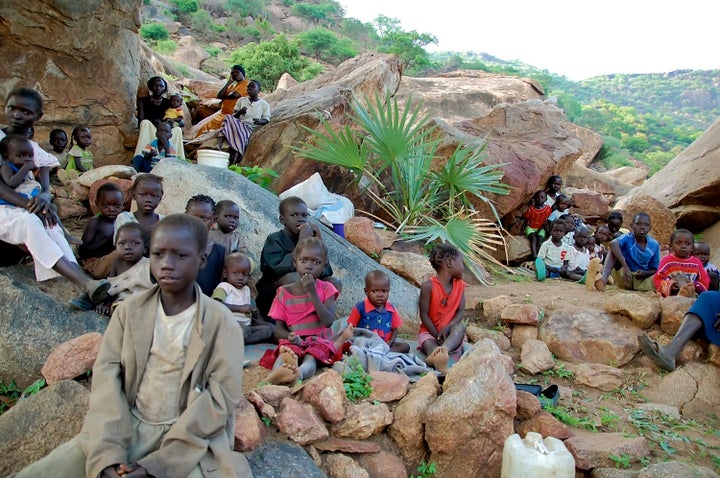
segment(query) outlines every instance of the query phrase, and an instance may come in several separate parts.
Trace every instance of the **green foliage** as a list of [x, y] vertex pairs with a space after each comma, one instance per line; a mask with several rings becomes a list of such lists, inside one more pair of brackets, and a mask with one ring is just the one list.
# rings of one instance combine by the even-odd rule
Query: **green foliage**
[[219, 47], [215, 46], [209, 45], [204, 48], [207, 53], [211, 56], [214, 57], [218, 57], [218, 56], [222, 50]]
[[153, 49], [159, 53], [165, 55], [171, 55], [177, 50], [177, 45], [175, 41], [171, 40], [160, 40], [154, 45]]
[[197, 0], [169, 0], [169, 3], [174, 6], [177, 11], [181, 14], [187, 14], [195, 12], [199, 10], [199, 5]]
[[373, 390], [371, 384], [372, 377], [366, 372], [357, 358], [351, 358], [346, 361], [346, 368], [343, 374], [343, 382], [347, 398], [352, 401], [356, 401], [370, 396]]
[[281, 75], [286, 72], [300, 81], [305, 81], [314, 77], [322, 70], [322, 66], [301, 56], [300, 51], [296, 43], [288, 39], [285, 34], [280, 34], [269, 41], [258, 43], [250, 43], [231, 53], [229, 60], [230, 64], [238, 63], [243, 65], [251, 78], [259, 80], [266, 92], [274, 90]]
[[542, 403], [543, 408], [550, 413], [561, 422], [571, 427], [582, 428], [593, 432], [597, 432], [597, 427], [594, 421], [586, 417], [581, 417], [575, 416], [574, 411], [561, 405], [553, 406], [550, 400], [549, 400]]
[[378, 50], [379, 52], [395, 54], [401, 58], [410, 72], [418, 72], [429, 67], [430, 63], [429, 55], [423, 48], [429, 44], [436, 44], [437, 40], [433, 35], [426, 33], [419, 33], [414, 30], [408, 32], [403, 30], [400, 26], [400, 20], [381, 15], [375, 19], [375, 23], [380, 39]]
[[345, 168], [354, 173], [362, 190], [388, 219], [388, 225], [411, 240], [422, 240], [428, 244], [447, 241], [459, 248], [466, 255], [466, 264], [477, 277], [482, 276], [473, 263], [486, 260], [499, 264], [488, 254], [488, 246], [502, 245], [502, 240], [493, 221], [481, 217], [470, 200], [482, 200], [494, 210], [485, 193], [508, 194], [509, 188], [500, 181], [503, 175], [499, 165], [483, 165], [484, 153], [481, 145], [460, 144], [445, 162], [435, 167], [440, 142], [428, 115], [421, 115], [421, 105], [409, 99], [402, 109], [395, 98], [382, 98], [377, 94], [373, 100], [354, 101], [349, 119], [353, 124], [334, 131], [327, 122], [322, 121], [322, 131], [308, 130], [314, 136], [314, 144], [295, 148], [303, 157]]
[[272, 424], [272, 420], [270, 418], [266, 416], [261, 416], [263, 417], [260, 417], [262, 422], [265, 426], [269, 426]]
[[569, 379], [573, 377], [573, 372], [569, 370], [562, 364], [556, 364], [555, 368], [543, 372], [543, 375], [549, 377], [556, 377], [562, 379]]
[[206, 33], [221, 32], [225, 30], [224, 26], [216, 23], [207, 10], [202, 9], [190, 14], [190, 24], [193, 30]]
[[333, 32], [323, 27], [318, 27], [301, 33], [296, 36], [297, 43], [305, 53], [317, 59], [334, 64], [338, 64], [347, 59], [357, 55], [357, 51], [353, 49], [350, 40], [346, 38], [341, 38]]
[[160, 40], [164, 40], [168, 39], [170, 35], [168, 31], [164, 24], [158, 23], [149, 23], [141, 26], [139, 31], [140, 35], [143, 39], [156, 41]]
[[432, 462], [428, 463], [424, 459], [417, 468], [416, 471], [420, 474], [416, 475], [412, 474], [409, 478], [430, 478], [434, 476], [437, 471], [436, 463]]
[[13, 406], [20, 398], [24, 398], [35, 394], [46, 386], [46, 382], [44, 378], [43, 379], [39, 379], [33, 383], [24, 390], [20, 390], [17, 386], [16, 382], [12, 380], [8, 383], [0, 382], [0, 414], [6, 411]]
[[227, 5], [232, 14], [243, 17], [251, 16], [255, 18], [261, 17], [265, 11], [262, 0], [227, 0]]
[[352, 40], [364, 48], [372, 48], [376, 47], [379, 41], [379, 37], [372, 23], [366, 23], [354, 18], [344, 18], [340, 25], [339, 32]]
[[279, 177], [279, 174], [275, 171], [269, 168], [265, 168], [258, 166], [248, 166], [230, 165], [229, 169], [246, 177], [251, 181], [266, 189], [270, 190], [270, 185], [274, 179]]
[[344, 10], [341, 5], [337, 2], [331, 0], [318, 3], [295, 3], [292, 7], [292, 14], [303, 17], [309, 20], [316, 25], [327, 25], [331, 23], [338, 23], [342, 18], [344, 14]]
[[610, 460], [614, 462], [616, 468], [621, 468], [625, 469], [631, 467], [631, 463], [632, 457], [623, 453], [622, 455], [609, 455]]

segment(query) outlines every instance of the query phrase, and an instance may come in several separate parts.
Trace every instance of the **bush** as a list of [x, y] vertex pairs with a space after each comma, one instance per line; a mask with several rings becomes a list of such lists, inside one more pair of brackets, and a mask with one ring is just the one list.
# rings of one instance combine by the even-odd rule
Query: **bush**
[[177, 44], [172, 40], [161, 40], [156, 43], [154, 50], [161, 54], [166, 55], [171, 55], [175, 52], [177, 48]]
[[264, 6], [262, 0], [228, 0], [227, 3], [228, 10], [234, 15], [243, 17], [252, 16], [253, 18], [260, 17], [264, 11]]
[[341, 39], [333, 32], [325, 28], [319, 27], [298, 34], [296, 38], [299, 44], [307, 54], [321, 60], [325, 61], [329, 63], [338, 64], [347, 59], [357, 55], [357, 51], [352, 48], [350, 40], [346, 38]]
[[199, 5], [197, 0], [170, 0], [170, 4], [174, 5], [178, 12], [182, 14], [192, 13], [199, 10]]
[[163, 24], [157, 23], [148, 23], [150, 24], [145, 24], [140, 27], [140, 35], [143, 39], [150, 40], [155, 40], [155, 41], [168, 39], [170, 35], [168, 30]]
[[221, 51], [220, 47], [209, 45], [204, 48], [207, 53], [212, 57], [218, 57], [218, 56]]

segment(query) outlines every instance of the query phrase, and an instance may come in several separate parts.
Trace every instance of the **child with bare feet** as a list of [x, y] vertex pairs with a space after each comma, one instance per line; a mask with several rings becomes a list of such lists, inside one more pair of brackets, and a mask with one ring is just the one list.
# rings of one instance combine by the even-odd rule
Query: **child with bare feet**
[[655, 288], [664, 297], [679, 295], [689, 297], [693, 297], [708, 290], [710, 283], [709, 277], [700, 259], [692, 255], [694, 246], [694, 235], [686, 229], [678, 229], [671, 234], [670, 243], [671, 253], [661, 258], [656, 274], [653, 278]]
[[422, 284], [419, 297], [419, 312], [421, 323], [417, 346], [427, 355], [425, 362], [442, 373], [448, 372], [450, 358], [457, 360], [462, 353], [466, 325], [463, 321], [465, 309], [465, 292], [466, 283], [462, 280], [464, 268], [463, 255], [455, 246], [447, 243], [434, 247], [430, 254], [431, 265], [436, 271], [436, 275]]
[[123, 192], [117, 184], [108, 181], [99, 187], [96, 194], [96, 203], [99, 210], [98, 214], [89, 219], [86, 225], [78, 251], [81, 265], [95, 279], [107, 278], [113, 263], [117, 256], [113, 240], [115, 218], [123, 211], [124, 201]]
[[245, 345], [269, 341], [273, 335], [274, 326], [265, 322], [260, 316], [252, 298], [251, 290], [248, 284], [252, 271], [252, 267], [249, 259], [245, 254], [236, 252], [225, 256], [223, 275], [226, 279], [218, 285], [212, 294], [212, 298], [224, 303], [234, 315], [243, 331]]
[[327, 260], [327, 249], [323, 241], [315, 237], [307, 237], [299, 241], [293, 252], [294, 269], [299, 273], [299, 279], [292, 283], [279, 288], [270, 308], [269, 316], [276, 321], [275, 335], [280, 345], [274, 350], [268, 350], [260, 361], [260, 365], [273, 371], [266, 378], [272, 384], [293, 384], [296, 380], [308, 378], [315, 373], [318, 362], [329, 365], [335, 362], [341, 352], [342, 344], [352, 337], [353, 327], [349, 326], [334, 338], [331, 327], [335, 319], [335, 304], [339, 293], [332, 283], [318, 279], [324, 270]]
[[567, 256], [568, 266], [561, 272], [562, 277], [573, 281], [584, 282], [590, 259], [590, 254], [587, 245], [590, 235], [589, 231], [586, 226], [581, 226], [575, 231], [574, 238], [574, 244], [568, 248], [568, 252]]
[[396, 309], [388, 300], [390, 288], [390, 280], [386, 273], [379, 270], [373, 270], [365, 275], [365, 288], [366, 298], [355, 305], [348, 319], [348, 323], [355, 327], [371, 330], [383, 339], [390, 347], [390, 352], [407, 353], [411, 350], [409, 344], [404, 342], [396, 342], [398, 330], [402, 323], [402, 319]]

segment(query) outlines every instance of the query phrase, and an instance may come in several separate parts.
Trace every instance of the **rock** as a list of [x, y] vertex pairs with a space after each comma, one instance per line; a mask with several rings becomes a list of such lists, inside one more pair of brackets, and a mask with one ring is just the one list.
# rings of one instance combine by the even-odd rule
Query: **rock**
[[260, 394], [253, 390], [251, 390], [246, 393], [244, 398], [250, 402], [261, 416], [271, 420], [275, 418], [277, 414], [273, 406], [265, 402]]
[[19, 471], [26, 466], [50, 453], [56, 447], [72, 438], [80, 432], [88, 406], [89, 394], [88, 390], [76, 381], [66, 380], [43, 390], [32, 396], [18, 401], [16, 405], [0, 416], [0, 457], [0, 477]]
[[379, 453], [360, 455], [357, 459], [361, 466], [367, 471], [370, 478], [407, 478], [407, 471], [401, 459], [392, 453], [385, 451], [380, 451]]
[[601, 192], [589, 189], [580, 189], [565, 187], [565, 194], [570, 196], [572, 201], [572, 212], [575, 214], [580, 214], [583, 218], [604, 216], [609, 210], [609, 202]]
[[703, 349], [701, 345], [694, 341], [690, 339], [683, 347], [678, 355], [676, 362], [678, 364], [676, 365], [685, 364], [689, 362], [696, 361], [701, 357], [703, 353]]
[[[280, 224], [276, 221], [279, 201], [277, 197], [234, 172], [206, 166], [201, 166], [173, 160], [161, 161], [152, 172], [163, 177], [165, 193], [157, 212], [163, 214], [184, 211], [184, 206], [190, 196], [201, 193], [208, 195], [217, 200], [227, 199], [235, 201], [239, 206], [241, 211], [238, 229], [246, 232], [244, 237], [250, 251], [261, 251], [267, 235], [280, 229]], [[418, 290], [390, 271], [381, 267], [358, 249], [325, 229], [323, 239], [329, 250], [328, 256], [336, 277], [343, 281], [343, 292], [337, 301], [337, 313], [343, 315], [349, 315], [358, 297], [364, 297], [364, 277], [367, 270], [380, 269], [387, 273], [390, 278], [392, 294], [391, 300], [403, 318], [406, 329], [416, 332], [419, 326], [417, 311]]]
[[81, 185], [75, 181], [70, 184], [71, 192], [68, 198], [78, 201], [85, 201], [89, 199], [88, 194], [89, 196], [89, 188]]
[[40, 372], [46, 380], [48, 385], [54, 384], [62, 380], [69, 379], [73, 379], [91, 370], [95, 362], [103, 336], [97, 332], [89, 332], [64, 343], [55, 348], [50, 354]]
[[625, 195], [633, 188], [630, 184], [622, 182], [605, 173], [598, 172], [583, 166], [576, 162], [570, 169], [563, 174], [563, 187], [568, 188], [585, 189], [598, 192], [613, 205], [617, 198]]
[[608, 365], [595, 363], [583, 363], [575, 367], [575, 383], [598, 389], [604, 391], [609, 391], [614, 390], [622, 386], [625, 381], [625, 376], [621, 370]]
[[533, 325], [537, 325], [539, 322], [539, 310], [537, 306], [533, 304], [511, 304], [503, 309], [501, 313], [501, 320], [506, 323], [514, 324]]
[[390, 247], [393, 250], [399, 252], [412, 252], [421, 255], [425, 255], [424, 244], [422, 241], [414, 240], [406, 240], [402, 239], [394, 232], [386, 230], [380, 230], [381, 235], [387, 236], [387, 240], [394, 238]]
[[624, 226], [631, 230], [632, 221], [634, 216], [640, 212], [648, 213], [651, 219], [651, 228], [650, 235], [654, 238], [662, 245], [669, 244], [669, 237], [675, 229], [676, 223], [675, 215], [670, 209], [654, 198], [648, 195], [637, 194], [634, 189], [629, 195], [619, 199], [613, 208], [623, 210]]
[[376, 453], [381, 450], [380, 444], [375, 442], [360, 440], [354, 440], [335, 437], [332, 436], [325, 441], [313, 443], [313, 447], [322, 451], [337, 451], [356, 454]]
[[650, 450], [646, 437], [627, 438], [623, 433], [595, 433], [582, 430], [575, 430], [573, 436], [565, 441], [566, 446], [575, 459], [576, 468], [583, 470], [589, 470], [596, 467], [612, 467], [615, 463], [608, 457], [613, 456], [629, 456], [632, 462], [638, 462], [640, 458], [650, 456]]
[[266, 402], [274, 407], [278, 407], [283, 398], [291, 395], [291, 390], [289, 387], [282, 385], [271, 385], [265, 385], [257, 389], [256, 391], [262, 398]]
[[681, 416], [677, 408], [672, 406], [663, 404], [655, 403], [640, 403], [635, 406], [636, 409], [647, 411], [654, 411], [659, 412], [664, 415], [667, 415], [678, 420]]
[[[72, 311], [39, 289], [34, 277], [31, 267], [16, 266], [0, 269], [0, 328], [3, 332], [0, 336], [0, 380], [6, 383], [14, 379], [20, 388], [25, 388], [41, 377], [40, 371], [52, 349], [69, 340], [88, 332], [104, 332], [107, 323], [94, 312], [78, 312]], [[74, 294], [71, 284], [67, 284], [67, 289], [70, 294]]]
[[[4, 20], [0, 30], [0, 36], [3, 46], [0, 56], [0, 64], [4, 65], [2, 91], [7, 92], [18, 85], [38, 86], [45, 100], [43, 117], [35, 129], [36, 138], [47, 138], [52, 128], [63, 128], [69, 135], [74, 125], [87, 124], [92, 129], [93, 148], [96, 152], [96, 165], [126, 161], [128, 156], [125, 146], [134, 146], [137, 136], [134, 118], [137, 84], [148, 80], [139, 76], [138, 52], [141, 44], [138, 33], [140, 0], [111, 0], [100, 2], [4, 2], [1, 14]], [[103, 82], [97, 82], [97, 72], [103, 72]], [[38, 27], [42, 25], [42, 34], [38, 34]]]
[[418, 463], [426, 453], [424, 438], [424, 414], [430, 404], [434, 402], [437, 397], [440, 386], [435, 374], [426, 374], [413, 387], [394, 409], [394, 419], [387, 432], [397, 445], [406, 463], [411, 464]]
[[503, 352], [507, 351], [510, 347], [510, 340], [500, 331], [484, 329], [475, 325], [468, 325], [466, 329], [466, 335], [471, 343], [476, 343], [484, 339], [489, 339], [495, 342], [499, 349]]
[[492, 321], [496, 321], [500, 320], [502, 311], [507, 307], [513, 304], [513, 302], [511, 298], [505, 295], [501, 295], [482, 301], [482, 308], [485, 319]]
[[298, 81], [293, 78], [289, 73], [285, 72], [281, 76], [278, 82], [276, 89], [280, 89], [287, 90], [299, 84]]
[[545, 343], [539, 340], [531, 340], [526, 341], [522, 346], [521, 359], [522, 368], [531, 374], [535, 375], [551, 369], [556, 365], [552, 354]]
[[[246, 455], [253, 473], [254, 478], [326, 478], [326, 476], [303, 448], [293, 443], [277, 441], [278, 442], [267, 442], [261, 445], [254, 451]], [[293, 466], [288, 466], [289, 462]]]
[[630, 469], [629, 470], [623, 469], [602, 467], [598, 467], [593, 469], [589, 475], [593, 478], [636, 478], [639, 471]]
[[368, 255], [373, 256], [379, 255], [383, 249], [383, 244], [381, 239], [374, 228], [374, 221], [365, 217], [352, 217], [345, 222], [344, 227], [345, 238]]
[[81, 185], [87, 188], [91, 188], [93, 184], [100, 180], [112, 178], [131, 180], [138, 172], [133, 167], [117, 164], [97, 167], [82, 174], [80, 176], [77, 181]]
[[513, 371], [512, 359], [500, 353], [493, 341], [485, 340], [476, 344], [474, 349], [464, 356], [448, 371], [443, 387], [443, 393], [425, 410], [425, 439], [431, 452], [429, 460], [437, 464], [438, 476], [449, 477], [466, 477], [469, 470], [475, 470], [476, 476], [499, 476], [505, 438], [513, 433], [513, 423], [516, 407], [516, 395], [514, 385], [510, 375]]
[[57, 208], [58, 217], [63, 220], [76, 217], [83, 217], [87, 215], [88, 209], [73, 199], [68, 199], [56, 197], [54, 203]]
[[361, 402], [359, 403], [350, 403], [347, 408], [346, 418], [343, 421], [332, 426], [332, 433], [336, 436], [344, 438], [349, 438], [363, 440], [383, 431], [385, 427], [393, 422], [393, 415], [388, 406], [383, 403], [375, 404], [368, 402]]
[[640, 186], [648, 178], [649, 167], [638, 161], [632, 166], [625, 166], [607, 171], [604, 174], [623, 183], [624, 183], [634, 186]]
[[210, 57], [210, 54], [206, 52], [203, 48], [199, 46], [196, 40], [192, 36], [189, 35], [185, 36], [181, 36], [177, 41], [177, 48], [173, 54], [169, 57], [180, 63], [199, 69], [204, 61]]
[[640, 329], [620, 319], [614, 319], [605, 312], [589, 309], [566, 308], [556, 310], [540, 325], [538, 338], [547, 344], [550, 350], [557, 358], [574, 363], [613, 363], [619, 366], [625, 365], [632, 359], [639, 349], [637, 336], [641, 333]]
[[538, 337], [538, 327], [531, 325], [527, 325], [517, 324], [512, 329], [512, 335], [511, 342], [512, 346], [516, 348], [521, 349], [524, 343], [529, 340], [536, 340]]
[[720, 369], [712, 365], [691, 362], [662, 377], [660, 381], [651, 385], [643, 390], [643, 396], [651, 401], [676, 407], [680, 410], [684, 417], [702, 419], [713, 410], [720, 410], [720, 396], [716, 393], [720, 386]]
[[402, 399], [407, 393], [409, 385], [409, 379], [406, 375], [390, 372], [374, 371], [369, 373], [372, 378], [371, 385], [373, 390], [369, 398], [371, 401], [376, 400], [384, 403], [396, 401]]
[[347, 400], [342, 376], [332, 369], [327, 369], [320, 374], [310, 379], [305, 385], [302, 391], [302, 396], [304, 401], [312, 405], [318, 413], [323, 419], [332, 423], [336, 423], [342, 421], [345, 417], [345, 405]]
[[253, 405], [245, 399], [241, 398], [235, 411], [235, 427], [234, 434], [235, 438], [234, 443], [234, 451], [247, 452], [252, 450], [261, 444], [265, 435], [265, 426], [258, 416]]
[[630, 318], [635, 325], [642, 329], [646, 329], [656, 322], [660, 313], [660, 301], [658, 295], [654, 293], [643, 294], [635, 292], [627, 292], [625, 293], [619, 293], [609, 296], [605, 302], [604, 307], [606, 312], [611, 313], [616, 313]]
[[489, 251], [492, 257], [506, 264], [517, 264], [529, 259], [531, 254], [530, 243], [526, 236], [519, 236], [507, 235], [505, 239], [506, 248], [499, 246], [494, 250]]
[[717, 366], [715, 367], [720, 367], [720, 347], [714, 344], [710, 344], [708, 350], [708, 363]]
[[369, 478], [369, 474], [355, 460], [345, 455], [336, 453], [326, 455], [325, 460], [325, 466], [328, 472], [329, 478]]
[[528, 392], [520, 390], [516, 390], [516, 418], [523, 420], [526, 420], [532, 417], [541, 411], [541, 405], [538, 398], [534, 395]]
[[329, 433], [323, 422], [316, 413], [311, 405], [299, 402], [288, 397], [282, 400], [275, 424], [280, 431], [285, 434], [293, 441], [302, 445], [306, 445], [329, 438]]
[[661, 328], [664, 333], [670, 336], [674, 336], [678, 329], [685, 315], [696, 299], [682, 296], [669, 296], [661, 299], [660, 304], [661, 308], [660, 323]]
[[541, 410], [532, 417], [522, 422], [517, 428], [517, 433], [524, 437], [529, 432], [535, 432], [539, 433], [544, 437], [550, 436], [562, 440], [569, 438], [572, 434], [571, 430], [565, 425], [548, 412]]
[[88, 192], [87, 196], [92, 214], [94, 215], [99, 213], [99, 208], [96, 203], [97, 191], [101, 185], [109, 182], [114, 183], [119, 186], [123, 193], [124, 201], [123, 206], [124, 210], [130, 210], [133, 198], [132, 191], [132, 181], [128, 179], [123, 179], [112, 177], [99, 180], [93, 183]]
[[419, 287], [424, 282], [436, 274], [426, 256], [410, 252], [399, 252], [392, 250], [383, 250], [380, 256], [380, 264], [381, 264], [407, 280], [412, 284]]
[[639, 472], [636, 478], [677, 478], [682, 477], [705, 478], [717, 478], [719, 475], [708, 468], [694, 465], [677, 461], [670, 461], [668, 462], [661, 462], [650, 465]]

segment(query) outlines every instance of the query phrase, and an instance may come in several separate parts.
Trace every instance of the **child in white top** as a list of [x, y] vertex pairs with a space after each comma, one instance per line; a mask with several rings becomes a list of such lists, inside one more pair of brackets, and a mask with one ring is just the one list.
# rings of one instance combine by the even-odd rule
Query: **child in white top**
[[565, 235], [565, 222], [559, 219], [552, 224], [550, 239], [542, 243], [535, 263], [537, 280], [543, 281], [546, 277], [557, 278], [561, 277], [562, 272], [567, 268], [567, 263], [568, 247], [562, 242]]
[[567, 268], [563, 274], [564, 278], [575, 281], [580, 281], [584, 277], [587, 270], [590, 259], [590, 252], [586, 246], [590, 236], [589, 230], [586, 227], [582, 226], [575, 231], [574, 238], [574, 245], [568, 249], [568, 263]]

